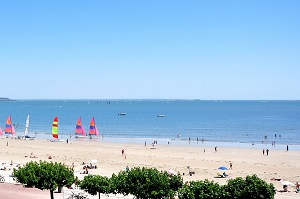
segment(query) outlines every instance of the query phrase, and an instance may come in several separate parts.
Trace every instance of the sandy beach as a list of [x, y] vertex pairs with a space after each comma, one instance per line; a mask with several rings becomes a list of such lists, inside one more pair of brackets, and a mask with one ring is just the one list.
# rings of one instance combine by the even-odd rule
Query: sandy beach
[[[109, 176], [113, 173], [117, 173], [128, 166], [129, 168], [138, 166], [155, 167], [159, 170], [173, 170], [182, 174], [184, 181], [209, 179], [224, 185], [229, 178], [216, 178], [217, 174], [221, 172], [217, 167], [224, 166], [228, 167], [232, 161], [232, 169], [225, 172], [232, 178], [255, 174], [269, 183], [273, 183], [278, 190], [282, 190], [282, 184], [278, 181], [269, 180], [273, 178], [287, 180], [294, 183], [300, 180], [300, 151], [290, 151], [270, 149], [269, 155], [263, 155], [261, 149], [227, 148], [218, 147], [216, 152], [214, 147], [205, 147], [200, 144], [197, 146], [187, 146], [169, 145], [152, 145], [125, 143], [111, 143], [92, 140], [83, 141], [70, 139], [68, 144], [65, 142], [51, 142], [48, 140], [23, 140], [4, 138], [0, 140], [1, 151], [0, 156], [1, 167], [6, 166], [7, 170], [1, 170], [0, 174], [6, 176], [6, 182], [14, 182], [9, 176], [13, 170], [10, 170], [18, 164], [24, 164], [30, 161], [37, 161], [42, 160], [62, 162], [71, 167], [74, 162], [75, 174], [82, 180], [85, 174], [79, 174], [84, 171], [82, 163], [89, 163], [93, 160], [97, 160], [97, 169], [90, 169], [88, 173]], [[288, 193], [277, 193], [275, 198], [279, 199], [284, 198], [300, 198], [300, 193], [294, 193], [295, 188], [290, 185]], [[62, 194], [58, 195], [54, 198], [64, 198]], [[48, 190], [45, 194], [45, 198], [49, 198]], [[189, 172], [194, 172], [193, 176], [188, 175]], [[124, 155], [120, 152], [124, 149]], [[6, 192], [2, 188], [0, 192]], [[115, 197], [116, 198], [122, 198], [121, 196]], [[50, 160], [49, 155], [53, 158]]]

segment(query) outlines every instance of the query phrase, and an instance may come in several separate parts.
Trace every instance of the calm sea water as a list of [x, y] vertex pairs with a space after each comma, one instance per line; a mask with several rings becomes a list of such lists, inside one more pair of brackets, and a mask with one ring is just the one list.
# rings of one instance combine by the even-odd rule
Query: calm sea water
[[[191, 100], [78, 100], [18, 100], [16, 101], [0, 101], [0, 126], [4, 131], [6, 118], [11, 114], [17, 135], [24, 135], [26, 117], [30, 113], [31, 118], [30, 127], [30, 134], [37, 137], [51, 139], [51, 128], [52, 122], [55, 116], [59, 116], [59, 133], [62, 138], [66, 138], [74, 134], [77, 119], [81, 116], [86, 132], [88, 131], [91, 118], [95, 117], [97, 127], [103, 136], [102, 141], [134, 142], [141, 143], [145, 142], [149, 143], [156, 140], [160, 143], [199, 145], [221, 145], [251, 147], [271, 145], [275, 140], [276, 147], [284, 147], [288, 144], [295, 148], [300, 149], [300, 101], [213, 101]], [[126, 116], [119, 116], [118, 113], [126, 113]], [[157, 115], [165, 115], [165, 117], [157, 117]]]

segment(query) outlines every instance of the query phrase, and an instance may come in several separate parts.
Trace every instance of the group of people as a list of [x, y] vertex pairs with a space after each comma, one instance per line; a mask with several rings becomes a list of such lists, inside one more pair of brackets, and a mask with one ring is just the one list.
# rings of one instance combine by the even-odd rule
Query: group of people
[[[84, 165], [86, 164], [84, 162], [81, 164], [85, 166], [83, 166], [84, 171], [81, 173], [79, 174], [88, 174], [89, 173], [88, 169], [97, 169], [97, 165], [93, 165], [92, 163]], [[73, 164], [72, 167], [74, 167]]]
[[267, 150], [263, 149], [262, 153], [263, 153], [264, 156], [266, 151], [266, 155], [269, 155], [269, 149], [265, 149]]

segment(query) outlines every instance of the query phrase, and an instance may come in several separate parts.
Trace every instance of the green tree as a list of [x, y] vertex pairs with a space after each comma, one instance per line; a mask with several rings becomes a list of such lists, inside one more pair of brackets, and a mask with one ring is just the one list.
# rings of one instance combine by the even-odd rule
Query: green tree
[[50, 190], [51, 199], [54, 199], [53, 191], [60, 187], [73, 184], [74, 180], [74, 176], [73, 169], [69, 168], [64, 165], [60, 163], [46, 162], [47, 161], [33, 162], [31, 161], [22, 167], [13, 170], [13, 174], [17, 181], [29, 187], [34, 187], [42, 190], [46, 189]]
[[215, 183], [206, 179], [207, 180], [201, 181], [191, 181], [187, 186], [187, 184], [178, 190], [178, 195], [179, 199], [223, 199], [226, 197], [226, 193], [223, 186], [222, 186], [217, 183]]
[[237, 178], [228, 180], [227, 186], [226, 184], [225, 186], [225, 190], [228, 194], [228, 198], [235, 199], [254, 199], [252, 198], [259, 199], [274, 199], [275, 194], [276, 190], [273, 184], [269, 184], [255, 175], [251, 175], [253, 176], [248, 176], [247, 175], [245, 179], [239, 177]]
[[114, 175], [112, 176], [113, 180], [111, 180], [115, 183], [116, 191], [119, 193], [126, 195], [130, 194], [134, 195], [138, 199], [151, 199], [169, 197], [174, 197], [175, 193], [177, 192], [178, 188], [182, 186], [182, 179], [179, 174], [170, 176], [167, 172], [160, 172], [154, 168], [136, 167], [128, 171], [121, 171], [118, 176]]
[[89, 176], [85, 176], [83, 180], [79, 182], [79, 187], [92, 195], [96, 195], [98, 192], [99, 196], [99, 199], [100, 199], [100, 195], [101, 193], [108, 194], [113, 192], [112, 188], [111, 187], [111, 182], [109, 178], [104, 176], [96, 175], [87, 175]]

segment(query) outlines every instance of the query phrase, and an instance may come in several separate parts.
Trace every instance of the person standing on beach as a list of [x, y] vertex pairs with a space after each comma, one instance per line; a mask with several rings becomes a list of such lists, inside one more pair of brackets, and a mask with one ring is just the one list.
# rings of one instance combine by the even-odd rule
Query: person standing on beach
[[289, 146], [287, 144], [286, 150], [288, 151], [289, 150]]
[[231, 161], [229, 162], [230, 164], [230, 168], [232, 171], [232, 167], [233, 165]]
[[267, 149], [266, 152], [267, 156], [269, 152], [269, 149]]
[[121, 154], [122, 152], [122, 157], [124, 154], [124, 149], [122, 149]]
[[215, 146], [215, 152], [217, 152], [217, 146]]
[[263, 152], [263, 156], [265, 154], [265, 150], [263, 148], [262, 154]]

